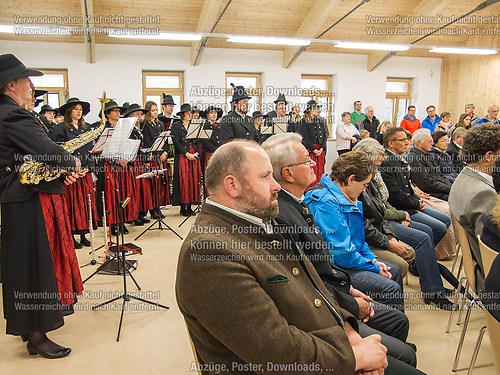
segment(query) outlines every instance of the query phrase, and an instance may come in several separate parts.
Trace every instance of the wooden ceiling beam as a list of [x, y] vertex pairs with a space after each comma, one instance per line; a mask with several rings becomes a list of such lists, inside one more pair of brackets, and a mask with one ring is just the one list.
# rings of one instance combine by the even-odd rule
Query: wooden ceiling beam
[[96, 63], [95, 48], [95, 35], [90, 32], [94, 27], [94, 23], [87, 21], [92, 21], [93, 17], [93, 0], [81, 0], [81, 4], [83, 21], [83, 27], [88, 29], [88, 33], [83, 35], [85, 52], [86, 56], [86, 62], [92, 64]]
[[[212, 29], [216, 22], [219, 16], [219, 12], [221, 7], [222, 0], [205, 0], [198, 22], [196, 29], [196, 32], [205, 33], [212, 32]], [[208, 37], [204, 37], [199, 41], [193, 41], [191, 44], [191, 64], [194, 66], [198, 66], [199, 64], [208, 39]]]
[[[328, 19], [334, 9], [338, 6], [341, 1], [339, 0], [319, 0], [314, 3], [314, 5], [302, 22], [293, 36], [297, 38], [315, 38]], [[285, 48], [283, 52], [283, 68], [290, 68], [299, 56], [305, 49], [304, 47], [289, 46]]]
[[[419, 16], [425, 17], [426, 16], [435, 16], [442, 13], [441, 12], [448, 4], [452, 3], [452, 0], [423, 0], [407, 15], [414, 19]], [[367, 61], [367, 67], [368, 71], [372, 71], [396, 54], [395, 52], [379, 51], [369, 53]], [[396, 44], [405, 44], [410, 43], [415, 40], [415, 36], [398, 36], [394, 35], [386, 38], [379, 43]], [[401, 23], [393, 28], [404, 28], [409, 27], [409, 25]], [[414, 24], [418, 27], [422, 27], [424, 25]]]

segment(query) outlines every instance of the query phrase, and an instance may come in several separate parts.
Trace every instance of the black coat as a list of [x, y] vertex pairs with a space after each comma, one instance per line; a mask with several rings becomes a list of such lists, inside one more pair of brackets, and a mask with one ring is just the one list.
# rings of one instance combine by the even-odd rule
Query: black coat
[[372, 138], [376, 138], [376, 131], [379, 125], [380, 125], [380, 121], [374, 115], [371, 122], [367, 117], [362, 121], [360, 130], [366, 130], [370, 133], [370, 137]]
[[215, 138], [218, 145], [224, 144], [234, 139], [242, 139], [253, 140], [259, 143], [260, 141], [259, 135], [253, 123], [253, 120], [250, 116], [246, 115], [242, 117], [233, 110], [221, 118]]
[[450, 155], [453, 164], [454, 170], [454, 172], [458, 175], [461, 171], [465, 165], [460, 156], [460, 149], [454, 142], [450, 142], [450, 144], [449, 144], [446, 152]]
[[286, 192], [282, 190], [278, 194], [279, 210], [279, 214], [276, 219], [278, 223], [290, 229], [288, 232], [294, 240], [304, 251], [311, 261], [326, 287], [334, 296], [341, 306], [355, 316], [359, 316], [359, 307], [355, 299], [349, 294], [350, 288], [350, 280], [348, 275], [344, 271], [330, 263], [330, 255], [327, 244], [322, 237], [319, 228], [317, 227], [311, 214], [304, 210], [304, 207], [300, 204]]
[[411, 168], [411, 176], [412, 180], [422, 191], [440, 199], [447, 200], [452, 184], [439, 170], [439, 166], [434, 163], [432, 154], [423, 152], [415, 148], [412, 148], [408, 155], [407, 159]]
[[7, 203], [27, 201], [38, 191], [49, 193], [64, 193], [64, 187], [59, 179], [49, 182], [42, 181], [38, 185], [30, 186], [21, 184], [16, 170], [23, 162], [23, 156], [29, 154], [33, 155], [48, 164], [61, 167], [75, 167], [75, 158], [51, 140], [35, 118], [30, 112], [22, 108], [10, 97], [0, 94], [0, 203]]
[[316, 149], [315, 144], [320, 144], [324, 151], [326, 152], [327, 144], [327, 136], [325, 130], [326, 125], [324, 121], [325, 120], [318, 116], [313, 118], [312, 122], [308, 122], [305, 118], [302, 119], [299, 126], [300, 132], [303, 138], [302, 142], [308, 151], [312, 152]]
[[203, 129], [208, 130], [212, 130], [212, 135], [210, 139], [202, 139], [201, 141], [203, 149], [203, 152], [208, 152], [212, 153], [216, 151], [219, 146], [215, 140], [213, 136], [214, 130], [215, 129], [220, 125], [216, 122], [212, 125], [209, 121], [205, 121], [205, 123], [203, 127]]
[[373, 247], [386, 250], [389, 246], [389, 240], [387, 236], [391, 235], [395, 237], [391, 226], [390, 222], [384, 219], [386, 207], [383, 201], [379, 199], [376, 189], [377, 189], [373, 182], [370, 182], [365, 192], [364, 192], [359, 196], [359, 200], [362, 202], [364, 219], [365, 239], [368, 244]]
[[383, 179], [389, 191], [389, 198], [388, 200], [391, 205], [400, 210], [418, 210], [420, 205], [420, 199], [415, 194], [410, 183], [410, 173], [408, 163], [399, 156], [392, 153], [386, 150], [387, 157], [382, 164], [380, 170]]
[[[156, 123], [148, 122], [150, 121], [146, 120], [142, 122], [140, 127], [143, 138], [142, 143], [143, 148], [150, 148], [158, 137], [165, 129], [163, 122], [158, 120]], [[169, 145], [166, 141], [163, 147], [163, 151], [159, 151], [156, 153], [160, 154], [164, 151], [167, 152]]]

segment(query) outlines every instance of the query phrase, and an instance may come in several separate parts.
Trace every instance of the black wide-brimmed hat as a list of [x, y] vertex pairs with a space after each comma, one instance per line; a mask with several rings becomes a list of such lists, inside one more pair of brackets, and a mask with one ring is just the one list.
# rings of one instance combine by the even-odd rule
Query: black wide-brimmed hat
[[245, 99], [249, 99], [252, 97], [250, 96], [249, 96], [247, 92], [243, 86], [235, 86], [235, 85], [231, 83], [231, 85], [233, 88], [233, 94], [232, 98], [231, 103], [238, 100]]
[[42, 114], [46, 112], [54, 112], [54, 114], [56, 113], [56, 109], [52, 108], [50, 105], [46, 104], [47, 105], [43, 105], [40, 110], [40, 114]]
[[136, 103], [130, 104], [127, 102], [123, 104], [124, 109], [125, 107], [125, 112], [123, 113], [123, 117], [126, 117], [132, 113], [137, 111], [141, 111], [145, 115], [148, 111], [140, 106], [140, 105]]
[[172, 95], [168, 95], [164, 93], [162, 93], [162, 98], [161, 105], [168, 105], [166, 104], [176, 105], [176, 104], [173, 99]]
[[68, 101], [58, 109], [58, 112], [62, 114], [64, 116], [67, 109], [72, 106], [78, 104], [82, 106], [83, 111], [83, 115], [87, 115], [90, 111], [90, 103], [83, 101], [76, 97], [75, 97], [68, 99]]
[[252, 118], [255, 119], [259, 117], [263, 117], [263, 119], [265, 119], [269, 117], [268, 115], [264, 115], [261, 111], [255, 111], [254, 113], [253, 111]]
[[221, 118], [223, 114], [223, 110], [221, 108], [211, 105], [205, 109], [205, 110], [200, 113], [201, 117], [206, 118], [207, 118], [207, 114], [211, 111], [216, 111], [217, 115], [217, 120]]
[[311, 100], [307, 102], [306, 106], [306, 110], [310, 110], [311, 108], [316, 107], [321, 108], [322, 106], [323, 105], [319, 104], [314, 100]]
[[175, 115], [179, 116], [183, 113], [188, 111], [192, 111], [192, 108], [190, 104], [188, 103], [183, 103], [181, 106], [180, 111]]
[[279, 102], [284, 102], [286, 106], [289, 103], [287, 102], [284, 94], [280, 93], [277, 98], [274, 102], [275, 104]]
[[[110, 111], [114, 109], [119, 109], [122, 115], [125, 110], [125, 108], [120, 106], [116, 103], [117, 102], [112, 100], [107, 102], [106, 102], [104, 106], [104, 113], [105, 115]], [[101, 117], [101, 112], [98, 113], [99, 117]]]
[[44, 74], [42, 72], [35, 70], [29, 69], [18, 59], [12, 54], [4, 54], [0, 56], [0, 87], [4, 86], [8, 83], [16, 79], [22, 77], [37, 76], [41, 76]]

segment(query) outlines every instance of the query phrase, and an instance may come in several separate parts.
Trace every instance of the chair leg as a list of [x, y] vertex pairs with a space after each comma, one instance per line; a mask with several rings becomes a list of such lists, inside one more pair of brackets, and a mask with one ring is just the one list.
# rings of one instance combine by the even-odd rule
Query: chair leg
[[[457, 288], [455, 292], [453, 304], [456, 305], [457, 305], [460, 292], [461, 291], [463, 286], [463, 282], [466, 281], [466, 278], [463, 278], [459, 280], [459, 283]], [[446, 333], [449, 333], [452, 321], [452, 318], [454, 313], [454, 309], [451, 309], [449, 318], [446, 330]], [[461, 302], [459, 307], [463, 307], [463, 302]]]
[[405, 280], [407, 287], [409, 284], [409, 277], [407, 273]]
[[463, 260], [461, 257], [460, 261], [457, 271], [457, 275], [456, 277], [457, 279], [460, 278], [461, 271], [462, 271]]
[[469, 290], [469, 284], [467, 280], [465, 287], [465, 289], [466, 293], [463, 295], [461, 305], [457, 322], [457, 325], [460, 325], [463, 313], [464, 308], [467, 302], [467, 293]]
[[482, 341], [483, 338], [487, 328], [488, 327], [484, 326], [480, 329], [478, 336], [476, 344], [473, 353], [469, 367], [467, 374], [467, 375], [471, 375], [474, 368], [475, 364], [478, 354]]
[[456, 372], [464, 341], [469, 321], [472, 308], [474, 301], [473, 301], [467, 306], [467, 310], [465, 319], [463, 327], [456, 354], [452, 370], [454, 372]]
[[[452, 267], [451, 272], [454, 273], [455, 267], [458, 259], [460, 255], [459, 254], [461, 249], [460, 244], [457, 244], [456, 247], [456, 252]], [[460, 264], [461, 266], [461, 263]]]

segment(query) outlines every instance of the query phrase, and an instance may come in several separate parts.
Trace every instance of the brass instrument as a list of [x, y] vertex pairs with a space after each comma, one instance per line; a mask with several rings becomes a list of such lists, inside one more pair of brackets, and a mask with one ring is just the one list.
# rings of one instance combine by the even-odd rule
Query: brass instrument
[[[58, 167], [52, 166], [43, 162], [36, 161], [33, 155], [25, 155], [23, 164], [19, 167], [19, 179], [22, 185], [37, 185], [43, 180], [49, 182], [58, 178], [62, 175], [69, 174], [68, 170]], [[88, 143], [99, 137], [105, 127], [104, 106], [107, 100], [106, 97], [106, 93], [103, 91], [102, 97], [100, 98], [101, 104], [101, 114], [102, 122], [100, 126], [92, 131], [86, 132], [79, 136], [60, 145], [62, 148], [71, 153]]]
[[[69, 174], [68, 170], [61, 168], [52, 166], [45, 163], [34, 160], [33, 155], [25, 155], [23, 164], [19, 167], [19, 179], [22, 184], [27, 185], [35, 185], [39, 183], [43, 180], [49, 182], [54, 180], [65, 174]], [[99, 137], [103, 130], [104, 130], [105, 124], [103, 124], [92, 131], [86, 132], [79, 136], [60, 145], [62, 148], [71, 153], [88, 143]]]

